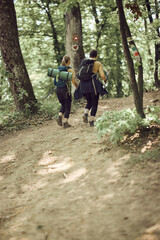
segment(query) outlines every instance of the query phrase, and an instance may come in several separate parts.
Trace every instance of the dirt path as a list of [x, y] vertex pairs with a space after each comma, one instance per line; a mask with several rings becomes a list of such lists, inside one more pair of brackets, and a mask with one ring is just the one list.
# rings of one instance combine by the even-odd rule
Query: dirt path
[[[75, 114], [70, 117], [71, 128], [64, 129], [56, 125], [55, 119], [38, 127], [21, 130], [16, 133], [0, 137], [1, 146], [0, 147], [0, 240], [136, 240], [160, 240], [160, 158], [153, 162], [149, 161], [142, 164], [131, 165], [127, 163], [134, 151], [125, 147], [115, 146], [111, 145], [108, 139], [98, 139], [95, 128], [92, 128], [82, 122], [83, 109], [81, 108]], [[98, 111], [97, 118], [106, 110], [114, 109], [118, 110], [134, 106], [132, 97], [124, 99], [119, 99], [101, 100]], [[144, 105], [152, 104], [152, 101], [160, 97], [160, 93], [145, 93]], [[137, 149], [137, 154], [142, 149]]]

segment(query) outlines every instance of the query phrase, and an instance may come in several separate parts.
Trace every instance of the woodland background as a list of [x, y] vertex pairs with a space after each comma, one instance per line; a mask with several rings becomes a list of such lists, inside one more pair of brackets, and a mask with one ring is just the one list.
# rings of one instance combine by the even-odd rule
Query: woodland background
[[[55, 94], [43, 100], [53, 87], [53, 80], [47, 76], [48, 67], [52, 67], [56, 68], [60, 63], [63, 56], [70, 51], [67, 48], [67, 39], [74, 37], [68, 34], [76, 34], [67, 32], [67, 23], [72, 20], [71, 18], [73, 10], [77, 13], [76, 18], [80, 23], [82, 35], [78, 33], [82, 41], [80, 58], [85, 54], [87, 58], [90, 49], [96, 48], [98, 50], [99, 58], [103, 65], [105, 70], [110, 72], [108, 86], [109, 98], [116, 98], [130, 96], [132, 92], [130, 77], [128, 72], [124, 49], [121, 40], [122, 29], [120, 29], [118, 5], [121, 1], [130, 32], [141, 57], [143, 65], [143, 91], [149, 91], [156, 90], [160, 85], [159, 77], [160, 71], [158, 66], [160, 59], [160, 21], [159, 17], [160, 7], [160, 1], [156, 0], [145, 0], [113, 1], [115, 0], [101, 1], [91, 0], [87, 1], [63, 0], [64, 1], [56, 0], [40, 0], [36, 1], [32, 0], [15, 0], [13, 3], [15, 8], [18, 30], [18, 37], [23, 57], [38, 107], [39, 114], [50, 118], [57, 114], [58, 104]], [[11, 82], [9, 81], [10, 73], [6, 68], [4, 62], [4, 53], [0, 55], [0, 109], [1, 111], [0, 116], [1, 120], [0, 124], [1, 128], [13, 129], [18, 127], [11, 124], [18, 119], [30, 114], [29, 108], [26, 107], [28, 103], [22, 104], [22, 112], [17, 110], [17, 106], [16, 102], [26, 93], [22, 88], [22, 92], [13, 93], [10, 88]], [[139, 63], [136, 59], [131, 48], [130, 51], [134, 65], [135, 73], [135, 78], [138, 78], [138, 71]], [[5, 0], [0, 3], [0, 16], [3, 11], [4, 4], [10, 5], [9, 1]], [[8, 26], [10, 20], [6, 18], [1, 25], [1, 36], [3, 35], [4, 23]], [[1, 52], [4, 52], [3, 44], [1, 40]], [[76, 67], [73, 60], [73, 67]], [[11, 57], [14, 58], [14, 53]]]

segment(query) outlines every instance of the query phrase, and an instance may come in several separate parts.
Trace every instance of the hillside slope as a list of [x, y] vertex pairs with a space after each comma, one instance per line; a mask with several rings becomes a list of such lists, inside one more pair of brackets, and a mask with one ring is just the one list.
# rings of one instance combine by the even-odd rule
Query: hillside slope
[[[159, 150], [160, 136], [159, 132], [156, 136], [145, 135], [142, 141], [127, 142], [122, 145], [112, 145], [107, 138], [98, 139], [96, 129], [90, 127], [82, 122], [83, 108], [79, 108], [76, 113], [71, 115], [70, 120], [72, 127], [67, 129], [57, 126], [56, 120], [49, 121], [40, 126], [19, 131], [17, 133], [6, 135], [0, 138], [0, 240], [120, 240], [160, 240], [160, 161]], [[116, 99], [100, 100], [97, 116], [98, 118], [105, 110], [119, 110], [134, 107], [133, 98]], [[160, 106], [160, 90], [159, 91], [144, 94], [144, 108], [148, 105], [153, 105], [155, 99], [159, 99], [157, 103]], [[144, 159], [135, 164], [131, 159], [138, 159], [142, 151], [145, 155], [148, 150], [158, 155]]]

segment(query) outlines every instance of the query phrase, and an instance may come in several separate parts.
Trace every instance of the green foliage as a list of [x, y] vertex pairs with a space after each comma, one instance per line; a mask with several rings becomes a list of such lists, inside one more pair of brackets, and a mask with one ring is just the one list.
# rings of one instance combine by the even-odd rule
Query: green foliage
[[12, 102], [9, 102], [2, 106], [0, 105], [0, 115], [0, 134], [4, 134], [6, 132], [16, 131], [31, 126], [35, 126], [43, 123], [44, 121], [49, 120], [56, 117], [58, 113], [59, 107], [59, 103], [56, 97], [55, 96], [51, 96], [44, 100], [43, 102], [39, 103], [39, 110], [37, 114], [33, 115], [30, 114], [30, 111], [27, 111], [27, 105], [25, 113], [16, 111], [15, 106], [10, 103]]
[[41, 103], [40, 109], [39, 112], [40, 113], [46, 116], [51, 119], [53, 116], [53, 118], [58, 115], [58, 112], [60, 105], [58, 101], [56, 96], [52, 96], [50, 95], [47, 99], [42, 102]]
[[142, 162], [146, 163], [147, 161], [154, 162], [159, 160], [160, 158], [160, 148], [157, 149], [149, 151], [146, 151], [146, 152], [142, 154], [142, 153], [138, 155], [136, 153], [136, 156], [132, 156], [127, 162], [127, 164], [132, 164], [141, 163], [139, 162], [144, 163]]
[[63, 12], [64, 13], [68, 12], [71, 8], [76, 7], [78, 7], [78, 2], [81, 0], [67, 0], [61, 4], [60, 8]]
[[130, 109], [118, 111], [107, 111], [98, 119], [97, 120], [95, 125], [97, 130], [100, 137], [104, 135], [109, 135], [112, 143], [117, 143], [121, 141], [126, 133], [131, 133], [133, 134], [139, 127], [143, 127], [143, 128], [147, 127], [152, 123], [156, 123], [160, 124], [160, 119], [158, 116], [158, 112], [160, 111], [160, 107], [152, 107], [148, 108], [150, 112], [146, 113], [146, 117], [145, 119], [139, 118], [141, 117], [137, 114], [135, 109], [132, 110]]
[[[58, 42], [60, 49], [60, 59], [65, 53], [65, 33], [66, 33], [64, 17], [64, 13], [73, 7], [77, 7], [77, 1], [80, 5], [82, 20], [83, 46], [87, 57], [91, 48], [96, 48], [98, 45], [98, 58], [106, 69], [110, 71], [108, 85], [109, 97], [118, 97], [127, 96], [131, 94], [130, 82], [123, 51], [121, 41], [119, 29], [119, 24], [116, 6], [116, 1], [110, 0], [106, 1], [100, 0], [89, 1], [79, 0], [67, 0], [64, 2], [60, 0], [49, 0], [45, 1], [41, 0], [15, 0], [15, 5], [18, 27], [19, 38], [23, 56], [34, 90], [37, 99], [40, 100], [47, 95], [50, 90], [52, 84], [50, 79], [46, 75], [48, 67], [57, 67], [59, 57], [55, 49], [55, 34], [56, 32]], [[148, 20], [148, 14], [144, 3], [139, 0], [137, 2], [143, 15], [134, 22], [134, 15], [129, 9], [125, 8], [127, 20], [134, 40], [140, 52], [143, 62], [144, 89], [150, 91], [154, 89], [154, 50], [155, 52], [154, 45], [158, 38], [156, 30], [158, 20], [154, 19], [154, 24], [150, 24]], [[9, 88], [8, 77], [2, 68], [1, 55], [0, 58], [0, 94], [1, 105], [7, 101], [14, 101]], [[93, 9], [93, 2], [97, 15], [97, 21], [96, 21]], [[152, 12], [155, 13], [155, 4], [152, 0]], [[123, 4], [135, 2], [125, 0]], [[51, 19], [47, 16], [49, 12]]]

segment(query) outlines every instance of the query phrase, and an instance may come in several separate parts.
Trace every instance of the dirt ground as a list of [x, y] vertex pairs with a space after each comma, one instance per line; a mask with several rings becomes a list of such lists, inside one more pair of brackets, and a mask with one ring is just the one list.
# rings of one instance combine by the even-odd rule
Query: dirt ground
[[[153, 142], [147, 136], [141, 144], [135, 142], [135, 144], [112, 145], [107, 138], [98, 139], [96, 129], [85, 124], [82, 120], [83, 108], [79, 108], [70, 118], [71, 128], [65, 129], [57, 125], [55, 120], [46, 121], [43, 125], [26, 129], [0, 137], [0, 240], [160, 240], [160, 155], [153, 162], [152, 159], [134, 164], [129, 161], [133, 155], [137, 157], [148, 149], [152, 150], [157, 148], [160, 142], [160, 134], [155, 137]], [[119, 110], [134, 107], [133, 98], [129, 98], [100, 100], [97, 116], [98, 118], [105, 110]], [[160, 91], [145, 93], [144, 98], [144, 106], [153, 105], [155, 99], [160, 106]]]

